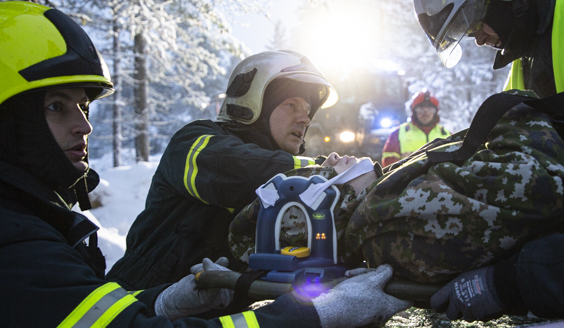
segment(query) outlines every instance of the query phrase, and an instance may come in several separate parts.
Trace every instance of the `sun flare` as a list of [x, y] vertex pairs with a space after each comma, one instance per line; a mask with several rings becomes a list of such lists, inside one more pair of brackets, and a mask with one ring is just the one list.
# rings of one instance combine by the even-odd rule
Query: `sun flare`
[[383, 45], [379, 43], [379, 34], [383, 32], [379, 23], [378, 14], [370, 8], [340, 4], [329, 9], [319, 10], [312, 17], [308, 17], [308, 28], [299, 32], [304, 45], [307, 49], [303, 50], [313, 61], [323, 66], [342, 66], [347, 63], [354, 63], [355, 65], [372, 63], [380, 54], [380, 49]]

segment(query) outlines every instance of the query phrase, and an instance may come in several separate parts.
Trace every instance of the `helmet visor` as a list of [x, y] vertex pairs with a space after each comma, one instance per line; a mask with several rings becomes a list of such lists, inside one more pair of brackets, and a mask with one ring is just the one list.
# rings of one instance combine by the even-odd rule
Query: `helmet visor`
[[420, 23], [432, 44], [435, 48], [441, 60], [446, 67], [452, 67], [457, 64], [461, 57], [462, 51], [459, 44], [463, 37], [474, 33], [480, 28], [485, 12], [485, 4], [479, 0], [469, 0], [462, 3], [459, 7], [455, 7], [453, 3], [446, 6], [435, 15], [420, 14], [419, 19]]
[[321, 86], [325, 86], [324, 88], [320, 88], [319, 95], [319, 100], [323, 100], [321, 106], [322, 109], [330, 107], [334, 105], [338, 100], [338, 94], [325, 78], [317, 75], [304, 73], [295, 73], [293, 74], [285, 75], [282, 77], [306, 83], [317, 84]]

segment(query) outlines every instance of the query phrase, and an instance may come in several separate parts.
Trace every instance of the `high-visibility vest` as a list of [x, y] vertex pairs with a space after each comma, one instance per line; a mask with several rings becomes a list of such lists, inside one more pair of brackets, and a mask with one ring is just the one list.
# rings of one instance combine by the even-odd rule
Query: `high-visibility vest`
[[[560, 0], [557, 0], [555, 5], [551, 40], [552, 48], [552, 60], [555, 83], [557, 93], [564, 92], [564, 21], [564, 1]], [[513, 62], [504, 90], [509, 90], [514, 89], [525, 90], [522, 63], [521, 59], [518, 59]]]
[[398, 135], [398, 139], [400, 146], [400, 152], [401, 158], [405, 158], [410, 154], [414, 152], [422, 146], [431, 141], [437, 138], [444, 138], [451, 134], [445, 130], [444, 127], [438, 124], [427, 134], [414, 124], [410, 122], [408, 123], [403, 123], [399, 128]]

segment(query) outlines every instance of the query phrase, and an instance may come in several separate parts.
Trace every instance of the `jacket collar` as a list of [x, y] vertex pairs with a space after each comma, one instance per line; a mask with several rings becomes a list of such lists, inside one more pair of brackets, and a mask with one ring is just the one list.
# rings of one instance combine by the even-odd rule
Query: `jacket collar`
[[24, 209], [25, 213], [33, 214], [49, 224], [63, 235], [70, 246], [74, 247], [88, 237], [96, 232], [99, 228], [82, 214], [71, 211], [72, 204], [68, 204], [57, 192], [26, 171], [18, 167], [0, 160], [0, 182], [5, 186], [0, 193], [0, 197], [4, 200], [13, 204], [13, 207]]

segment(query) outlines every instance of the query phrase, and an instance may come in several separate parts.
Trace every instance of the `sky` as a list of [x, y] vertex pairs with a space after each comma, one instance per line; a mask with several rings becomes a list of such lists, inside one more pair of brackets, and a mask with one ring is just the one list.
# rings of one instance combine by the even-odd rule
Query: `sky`
[[265, 15], [255, 14], [251, 14], [235, 17], [236, 23], [233, 27], [233, 35], [243, 42], [254, 54], [267, 50], [266, 46], [270, 43], [274, 34], [274, 26], [277, 21], [281, 21], [286, 31], [289, 32], [298, 22], [296, 14], [297, 8], [307, 0], [272, 0], [272, 5], [269, 12], [270, 18]]

